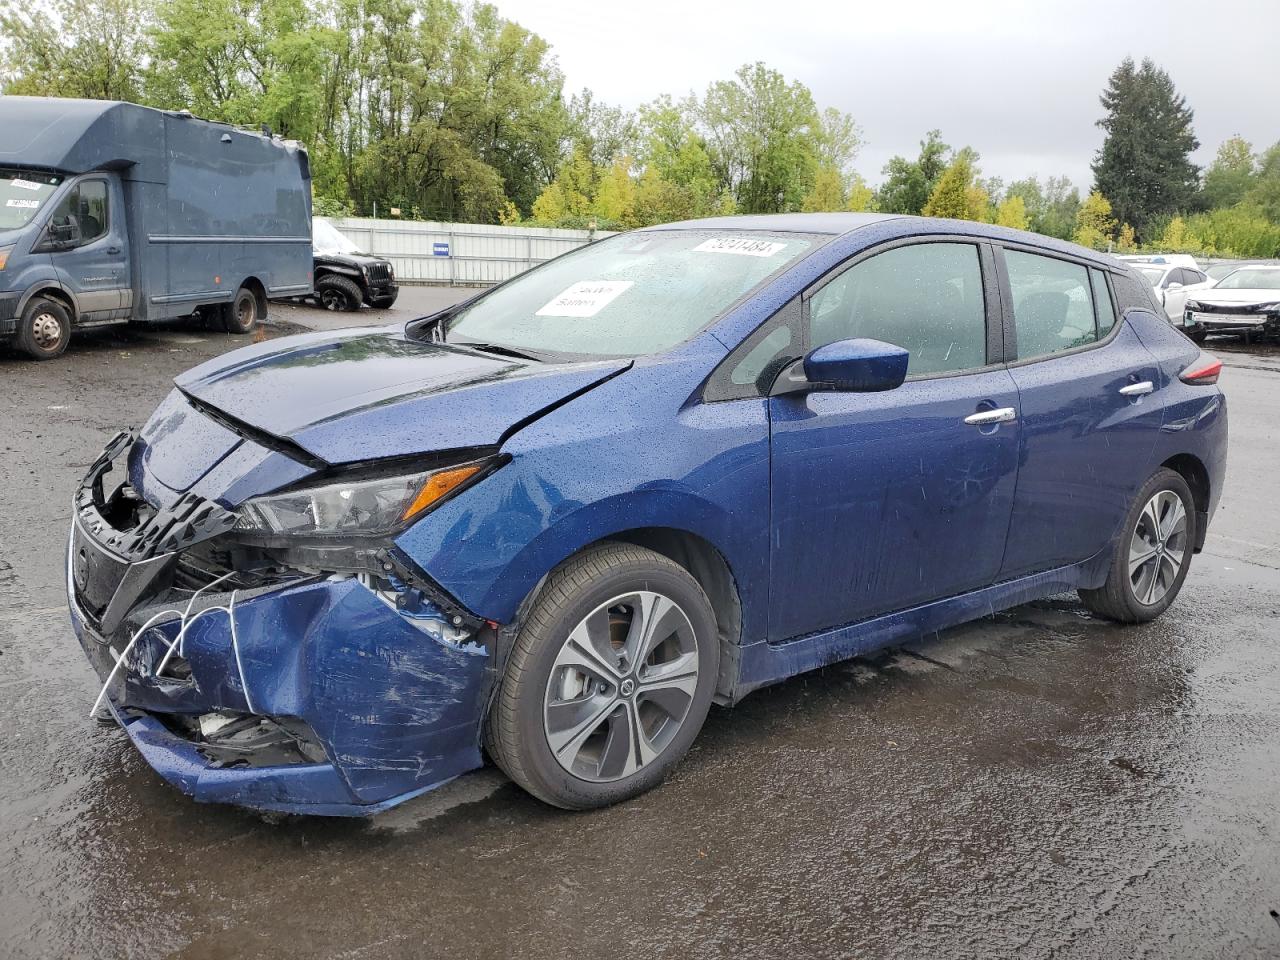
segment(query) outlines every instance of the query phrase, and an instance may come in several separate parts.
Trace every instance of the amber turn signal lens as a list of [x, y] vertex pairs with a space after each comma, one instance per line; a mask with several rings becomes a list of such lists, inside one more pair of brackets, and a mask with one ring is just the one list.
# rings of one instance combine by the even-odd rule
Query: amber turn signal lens
[[402, 520], [407, 520], [421, 512], [477, 473], [482, 469], [483, 464], [472, 464], [438, 472], [429, 476], [402, 515]]
[[4, 248], [0, 248], [0, 270], [4, 270], [7, 265], [7, 261], [12, 251], [13, 247], [8, 247]]

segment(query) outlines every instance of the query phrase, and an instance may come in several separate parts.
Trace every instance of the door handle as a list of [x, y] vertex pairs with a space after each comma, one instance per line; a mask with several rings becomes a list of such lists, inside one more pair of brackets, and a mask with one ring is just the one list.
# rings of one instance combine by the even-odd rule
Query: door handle
[[1017, 414], [1015, 408], [1006, 407], [994, 409], [979, 411], [964, 418], [964, 424], [981, 426], [997, 424], [1016, 420]]
[[1119, 393], [1127, 397], [1136, 397], [1152, 393], [1154, 389], [1154, 384], [1150, 381], [1140, 381], [1142, 382], [1133, 383], [1119, 389]]
[[112, 246], [107, 248], [106, 253], [110, 255], [117, 255], [121, 252], [121, 248], [117, 246]]

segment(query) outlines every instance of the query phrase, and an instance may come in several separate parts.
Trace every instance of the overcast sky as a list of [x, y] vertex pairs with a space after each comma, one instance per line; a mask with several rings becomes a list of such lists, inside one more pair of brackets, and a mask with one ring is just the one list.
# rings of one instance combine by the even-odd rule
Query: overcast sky
[[855, 117], [866, 141], [854, 165], [873, 185], [892, 154], [915, 155], [926, 130], [937, 127], [951, 146], [972, 145], [980, 154], [983, 175], [1012, 179], [1066, 174], [1084, 192], [1091, 183], [1090, 162], [1101, 142], [1099, 93], [1124, 56], [1150, 57], [1167, 70], [1195, 113], [1194, 129], [1202, 145], [1194, 159], [1203, 166], [1211, 161], [1221, 140], [1238, 133], [1260, 149], [1280, 139], [1280, 0], [1236, 0], [1149, 2], [954, 0], [881, 0], [875, 3], [824, 3], [819, 0], [648, 0], [624, 4], [611, 0], [494, 0], [500, 11], [550, 41], [572, 91], [588, 86], [603, 101], [632, 108], [665, 92], [679, 96], [730, 76], [740, 64], [757, 60], [810, 87], [820, 108], [833, 105]]

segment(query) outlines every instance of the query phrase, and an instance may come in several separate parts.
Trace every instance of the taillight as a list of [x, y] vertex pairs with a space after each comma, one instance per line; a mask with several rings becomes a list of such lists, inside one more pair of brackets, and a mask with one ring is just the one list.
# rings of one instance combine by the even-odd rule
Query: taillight
[[1202, 352], [1194, 363], [1185, 368], [1179, 375], [1181, 380], [1185, 383], [1193, 385], [1211, 385], [1217, 383], [1223, 365], [1220, 360], [1213, 356]]

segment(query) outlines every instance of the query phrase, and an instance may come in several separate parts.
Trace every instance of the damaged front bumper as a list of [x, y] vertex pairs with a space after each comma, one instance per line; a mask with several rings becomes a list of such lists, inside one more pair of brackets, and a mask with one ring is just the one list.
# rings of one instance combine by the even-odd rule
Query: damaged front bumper
[[349, 575], [254, 578], [231, 572], [194, 578], [187, 552], [228, 533], [235, 516], [208, 501], [190, 502], [122, 523], [127, 484], [104, 492], [103, 475], [132, 442], [127, 435], [112, 442], [78, 492], [67, 561], [67, 585], [72, 624], [82, 647], [105, 686], [100, 700], [153, 768], [172, 784], [198, 801], [231, 803], [267, 810], [325, 815], [368, 815], [415, 796], [481, 765], [480, 728], [491, 682], [490, 651], [475, 632], [393, 577], [390, 582]]

